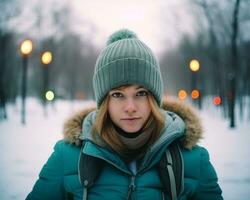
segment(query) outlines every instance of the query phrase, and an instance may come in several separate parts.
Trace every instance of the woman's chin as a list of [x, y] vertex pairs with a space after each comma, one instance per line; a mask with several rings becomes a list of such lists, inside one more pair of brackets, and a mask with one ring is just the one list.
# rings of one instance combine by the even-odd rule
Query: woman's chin
[[137, 132], [141, 129], [137, 127], [123, 127], [122, 130], [127, 133], [130, 134], [128, 133], [132, 134]]

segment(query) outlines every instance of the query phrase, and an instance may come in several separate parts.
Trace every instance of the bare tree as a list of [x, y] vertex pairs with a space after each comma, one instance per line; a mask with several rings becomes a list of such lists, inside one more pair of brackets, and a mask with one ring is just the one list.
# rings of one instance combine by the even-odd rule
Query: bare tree
[[229, 76], [230, 86], [230, 97], [229, 101], [230, 121], [230, 127], [233, 128], [236, 126], [235, 121], [235, 110], [236, 90], [236, 80], [238, 76], [238, 52], [237, 47], [238, 27], [238, 16], [240, 4], [240, 0], [236, 0], [234, 6], [233, 16], [232, 25], [231, 47], [231, 54], [232, 52], [231, 61], [231, 68]]
[[[8, 83], [11, 76], [12, 73], [13, 75], [13, 70], [10, 70], [10, 68], [9, 61], [14, 60], [14, 53], [12, 53], [8, 52], [11, 45], [12, 35], [11, 31], [8, 25], [12, 18], [18, 15], [19, 12], [18, 7], [18, 3], [14, 0], [6, 1], [8, 0], [3, 0], [1, 1], [0, 2], [0, 11], [1, 9], [0, 16], [0, 53], [1, 51], [0, 58], [0, 118], [7, 118], [6, 105], [6, 103], [8, 99], [8, 94], [12, 89]], [[13, 83], [15, 83], [15, 80], [13, 80]]]

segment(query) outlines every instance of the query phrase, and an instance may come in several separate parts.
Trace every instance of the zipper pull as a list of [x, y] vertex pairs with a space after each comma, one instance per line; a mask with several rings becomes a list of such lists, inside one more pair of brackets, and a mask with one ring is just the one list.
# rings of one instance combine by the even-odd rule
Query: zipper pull
[[135, 182], [135, 176], [133, 176], [132, 175], [131, 180], [129, 187], [127, 199], [128, 200], [130, 199], [132, 194], [136, 187]]

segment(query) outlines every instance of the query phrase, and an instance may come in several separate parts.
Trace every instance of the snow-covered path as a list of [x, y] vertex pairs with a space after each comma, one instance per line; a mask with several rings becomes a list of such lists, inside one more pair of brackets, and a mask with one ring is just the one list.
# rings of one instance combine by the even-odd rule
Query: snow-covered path
[[[67, 117], [80, 108], [93, 103], [87, 102], [71, 104], [67, 102], [58, 102], [52, 107], [48, 107], [48, 118], [45, 117], [42, 109], [36, 101], [31, 99], [28, 105], [28, 115], [26, 127], [20, 124], [19, 108], [11, 106], [8, 107], [9, 116], [9, 120], [0, 122], [0, 133], [1, 137], [0, 142], [0, 200], [23, 200], [31, 189], [36, 179], [41, 168], [53, 150], [53, 146], [57, 140], [62, 138], [62, 131], [63, 123]], [[201, 145], [205, 146], [209, 150], [211, 159], [217, 171], [225, 200], [250, 200], [250, 160], [249, 156], [250, 132], [250, 123], [246, 121], [240, 123], [237, 129], [233, 130], [228, 129], [228, 124], [219, 118], [214, 114], [203, 112], [201, 114], [205, 130], [205, 138], [201, 141]]]

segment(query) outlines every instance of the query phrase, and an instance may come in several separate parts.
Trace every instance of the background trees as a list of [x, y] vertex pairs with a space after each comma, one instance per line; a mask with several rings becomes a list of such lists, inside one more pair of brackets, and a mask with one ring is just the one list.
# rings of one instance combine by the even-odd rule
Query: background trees
[[244, 97], [249, 94], [249, 66], [249, 59], [246, 52], [250, 51], [249, 46], [250, 36], [246, 33], [249, 32], [250, 20], [249, 22], [250, 15], [248, 11], [250, 8], [250, 2], [242, 0], [221, 1], [207, 0], [193, 0], [189, 11], [196, 17], [197, 27], [195, 37], [189, 35], [183, 37], [176, 49], [164, 53], [161, 57], [161, 64], [167, 80], [166, 85], [175, 90], [182, 88], [190, 89], [190, 80], [188, 68], [188, 63], [190, 59], [195, 58], [199, 60], [201, 64], [201, 69], [198, 75], [198, 83], [202, 91], [202, 95], [219, 96], [223, 99], [223, 108], [225, 116], [230, 118], [230, 127], [235, 127], [235, 109], [236, 103], [241, 109], [241, 115], [243, 115], [243, 108], [247, 106]]
[[[200, 63], [200, 70], [195, 74], [197, 85], [201, 93], [200, 99], [207, 96], [211, 98], [215, 96], [221, 97], [224, 116], [229, 117], [231, 126], [235, 126], [235, 105], [239, 107], [243, 116], [246, 107], [250, 108], [250, 103], [243, 98], [250, 95], [250, 60], [249, 56], [250, 40], [249, 32], [250, 28], [250, 2], [246, 0], [183, 0], [182, 2], [170, 1], [161, 1], [161, 8], [158, 19], [159, 25], [160, 39], [163, 45], [163, 50], [159, 56], [165, 85], [166, 93], [176, 96], [179, 89], [185, 89], [190, 93], [192, 89], [192, 79], [193, 75], [189, 68], [189, 62], [193, 59], [197, 59]], [[92, 75], [99, 48], [95, 43], [98, 27], [89, 20], [83, 18], [77, 18], [71, 2], [67, 0], [53, 0], [41, 2], [37, 0], [29, 1], [29, 4], [16, 0], [2, 0], [0, 4], [1, 8], [0, 20], [0, 93], [2, 117], [7, 117], [4, 109], [6, 102], [14, 102], [20, 93], [21, 59], [19, 52], [19, 44], [25, 38], [31, 38], [34, 43], [34, 50], [29, 60], [28, 79], [28, 95], [43, 99], [43, 76], [44, 66], [41, 62], [41, 54], [45, 51], [51, 51], [53, 55], [53, 62], [48, 66], [49, 74], [49, 88], [55, 92], [57, 98], [76, 99], [93, 99], [92, 82]], [[76, 23], [82, 25], [81, 31], [77, 31]], [[168, 31], [173, 33], [174, 37], [169, 38]]]

